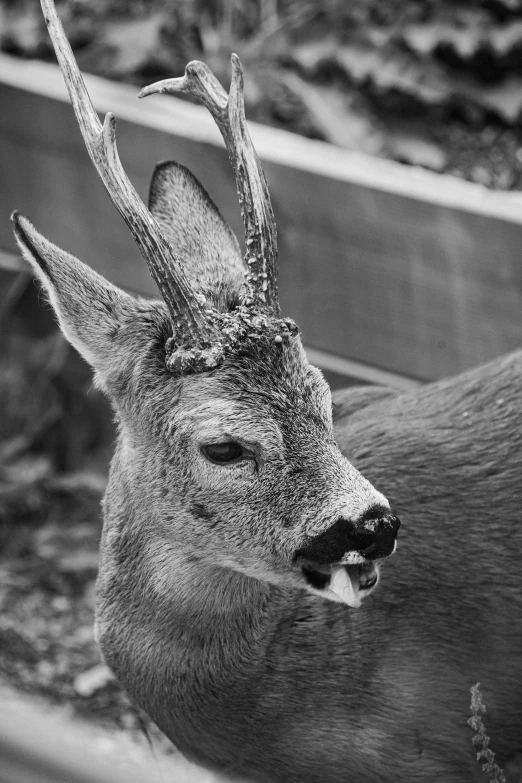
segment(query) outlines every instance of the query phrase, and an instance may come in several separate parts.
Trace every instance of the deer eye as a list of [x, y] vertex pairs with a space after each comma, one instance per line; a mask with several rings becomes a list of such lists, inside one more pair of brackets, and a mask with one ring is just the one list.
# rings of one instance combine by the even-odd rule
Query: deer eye
[[245, 451], [241, 445], [232, 441], [222, 443], [210, 444], [202, 447], [202, 452], [208, 460], [216, 464], [229, 464], [237, 462], [244, 458], [246, 455]]

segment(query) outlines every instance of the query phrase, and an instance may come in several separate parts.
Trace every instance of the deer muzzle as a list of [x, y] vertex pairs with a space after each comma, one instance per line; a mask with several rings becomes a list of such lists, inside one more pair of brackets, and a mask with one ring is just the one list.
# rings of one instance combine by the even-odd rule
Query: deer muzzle
[[325, 531], [309, 540], [306, 545], [297, 552], [295, 558], [310, 589], [315, 593], [319, 592], [326, 598], [336, 601], [340, 601], [354, 607], [360, 606], [361, 602], [378, 583], [378, 566], [377, 561], [390, 555], [395, 551], [400, 520], [386, 509], [379, 507], [374, 507], [356, 522], [341, 518]]

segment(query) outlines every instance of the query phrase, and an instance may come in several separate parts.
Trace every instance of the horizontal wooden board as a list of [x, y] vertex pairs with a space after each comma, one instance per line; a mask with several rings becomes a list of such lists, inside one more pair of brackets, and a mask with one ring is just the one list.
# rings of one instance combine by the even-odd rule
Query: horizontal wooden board
[[[253, 137], [262, 159], [274, 204], [280, 242], [280, 287], [284, 312], [297, 319], [307, 343], [318, 351], [406, 376], [430, 378], [451, 374], [522, 345], [522, 195], [489, 193], [482, 187], [355, 154], [269, 128], [253, 127]], [[94, 266], [115, 282], [135, 290], [153, 294], [154, 286], [127, 230], [106, 197], [87, 156], [56, 66], [14, 61], [2, 55], [0, 63], [0, 197], [5, 217], [0, 222], [0, 248], [14, 249], [7, 215], [15, 207], [27, 214], [48, 237]], [[172, 98], [156, 97], [137, 102], [134, 89], [89, 76], [88, 85], [97, 109], [116, 111], [119, 152], [126, 170], [144, 199], [155, 162], [173, 157], [184, 163], [199, 177], [235, 230], [242, 233], [232, 173], [219, 136], [205, 110]]]
[[[350, 385], [371, 384], [385, 385], [402, 390], [413, 388], [419, 384], [417, 380], [321, 350], [305, 345], [304, 346], [309, 358], [310, 362], [321, 369], [332, 389], [342, 388]], [[15, 321], [9, 323], [9, 327], [19, 331], [23, 322], [22, 331], [33, 337], [46, 334], [57, 325], [49, 305], [44, 297], [39, 296], [38, 291], [39, 287], [35, 280], [35, 286], [28, 286], [21, 303], [17, 304]], [[30, 265], [20, 256], [15, 253], [0, 250], [0, 315], [2, 314], [5, 297], [9, 298], [14, 286], [23, 285], [20, 275], [31, 277]], [[4, 319], [4, 324], [0, 323], [0, 336], [5, 323]]]

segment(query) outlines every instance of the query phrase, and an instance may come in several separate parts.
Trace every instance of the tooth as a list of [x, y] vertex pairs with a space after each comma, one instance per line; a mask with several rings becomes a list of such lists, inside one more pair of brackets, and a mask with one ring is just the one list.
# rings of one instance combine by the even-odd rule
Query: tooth
[[340, 564], [345, 565], [352, 565], [366, 562], [365, 561], [365, 558], [359, 553], [355, 551], [348, 551], [343, 557], [340, 561]]
[[331, 570], [331, 580], [328, 588], [337, 595], [340, 601], [354, 608], [361, 606], [361, 600], [358, 593], [358, 578], [353, 568], [354, 578], [353, 581], [347, 569], [343, 566], [333, 566]]

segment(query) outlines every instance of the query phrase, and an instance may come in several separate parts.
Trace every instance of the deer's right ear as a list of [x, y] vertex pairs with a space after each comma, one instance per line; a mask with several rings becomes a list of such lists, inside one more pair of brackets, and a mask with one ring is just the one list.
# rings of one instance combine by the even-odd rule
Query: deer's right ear
[[198, 288], [215, 302], [218, 309], [227, 310], [236, 302], [244, 277], [244, 266], [237, 238], [224, 219], [205, 189], [191, 172], [184, 166], [174, 161], [167, 161], [157, 165], [152, 178], [149, 196], [149, 209], [159, 224], [163, 233], [183, 264], [185, 273]]
[[27, 218], [16, 212], [12, 215], [15, 236], [24, 257], [31, 265], [47, 293], [65, 337], [98, 372], [102, 380], [109, 368], [122, 358], [122, 352], [117, 336], [121, 325], [136, 317], [138, 310], [138, 302], [77, 259], [50, 242], [37, 231]]

